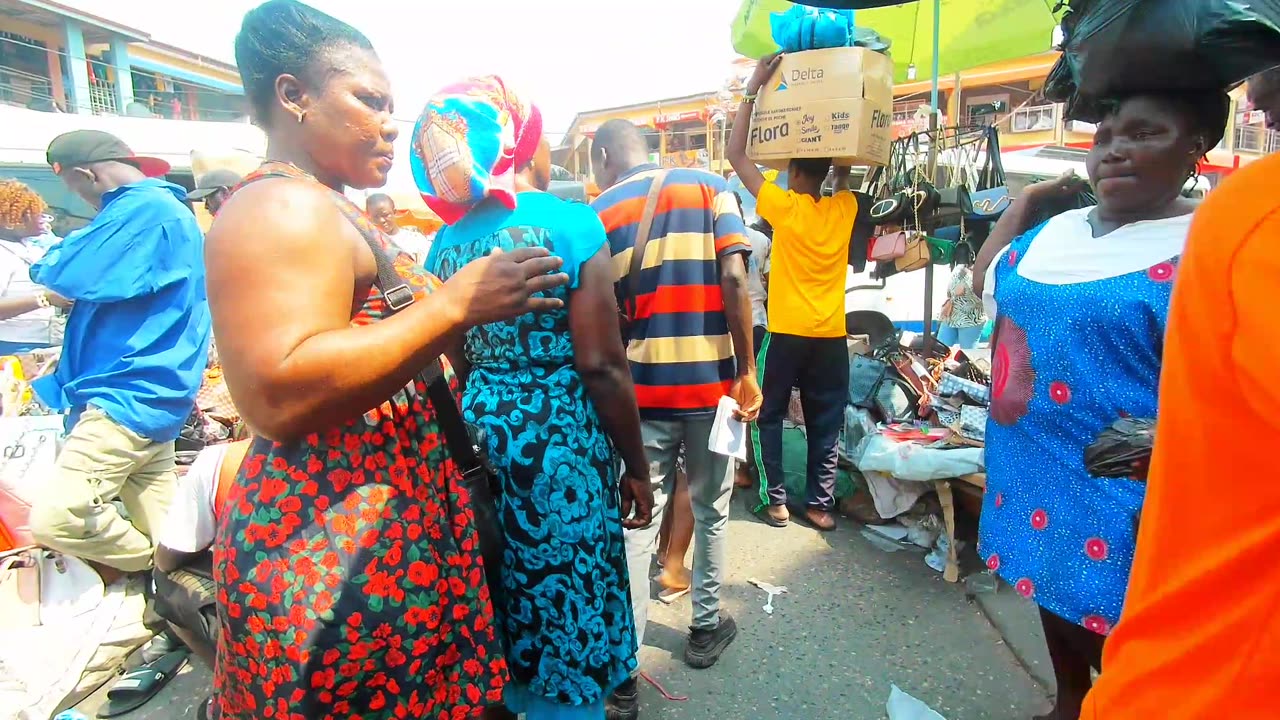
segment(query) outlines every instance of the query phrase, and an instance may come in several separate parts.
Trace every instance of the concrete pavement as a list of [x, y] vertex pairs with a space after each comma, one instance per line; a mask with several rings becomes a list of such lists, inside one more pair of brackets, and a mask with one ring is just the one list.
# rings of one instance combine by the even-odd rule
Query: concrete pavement
[[[949, 720], [1025, 720], [1048, 709], [1045, 690], [1030, 677], [979, 608], [965, 598], [963, 586], [947, 584], [912, 551], [886, 553], [865, 541], [851, 521], [827, 536], [797, 524], [785, 529], [771, 529], [749, 516], [738, 497], [731, 526], [730, 572], [723, 593], [725, 607], [737, 617], [741, 634], [716, 667], [701, 672], [687, 668], [681, 660], [690, 611], [687, 597], [668, 607], [655, 602], [641, 658], [644, 669], [672, 694], [690, 698], [683, 702], [668, 701], [642, 681], [643, 720], [771, 719], [816, 720], [883, 720], [891, 683], [922, 700]], [[195, 661], [158, 697], [125, 720], [171, 720], [195, 718], [197, 705], [210, 689], [209, 673]], [[1031, 613], [1015, 600], [996, 609], [1008, 631], [1034, 638]], [[767, 596], [747, 582], [751, 578], [790, 588], [790, 594], [776, 598], [772, 617], [762, 611]], [[80, 706], [90, 718], [100, 702], [101, 693]]]

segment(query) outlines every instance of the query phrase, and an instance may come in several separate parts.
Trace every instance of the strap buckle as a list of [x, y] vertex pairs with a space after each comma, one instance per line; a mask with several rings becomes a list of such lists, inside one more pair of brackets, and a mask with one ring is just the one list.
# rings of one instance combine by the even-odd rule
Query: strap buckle
[[385, 303], [393, 312], [397, 312], [410, 305], [414, 302], [415, 298], [412, 290], [407, 284], [402, 283], [400, 284], [383, 290], [383, 298]]

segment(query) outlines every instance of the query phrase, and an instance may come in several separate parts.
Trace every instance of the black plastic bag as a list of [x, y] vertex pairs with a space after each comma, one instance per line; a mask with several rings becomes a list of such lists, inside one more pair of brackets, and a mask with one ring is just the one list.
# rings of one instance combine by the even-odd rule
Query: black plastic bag
[[1155, 437], [1154, 433], [1156, 422], [1154, 418], [1122, 418], [1103, 431], [1094, 442], [1085, 449], [1085, 468], [1092, 476], [1107, 478], [1126, 478], [1145, 481], [1147, 479]]
[[1049, 100], [1068, 103], [1067, 117], [1092, 122], [1100, 120], [1100, 106], [1092, 100], [1145, 90], [1178, 90], [1229, 89], [1259, 72], [1280, 65], [1280, 0], [1071, 0], [1071, 12], [1063, 19], [1064, 51], [1047, 80], [1043, 91]]

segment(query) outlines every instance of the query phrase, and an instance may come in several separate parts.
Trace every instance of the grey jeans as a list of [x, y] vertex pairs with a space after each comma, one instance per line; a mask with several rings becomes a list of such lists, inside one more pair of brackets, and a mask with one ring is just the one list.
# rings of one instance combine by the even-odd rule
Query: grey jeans
[[675, 421], [643, 421], [642, 432], [655, 500], [653, 520], [650, 526], [641, 530], [627, 530], [625, 534], [638, 645], [643, 645], [650, 600], [649, 570], [657, 542], [667, 501], [674, 489], [676, 465], [681, 445], [685, 446], [685, 464], [695, 525], [692, 577], [693, 628], [712, 629], [719, 625], [720, 591], [724, 574], [728, 520], [733, 486], [733, 463], [730, 458], [709, 452], [708, 447], [713, 417]]

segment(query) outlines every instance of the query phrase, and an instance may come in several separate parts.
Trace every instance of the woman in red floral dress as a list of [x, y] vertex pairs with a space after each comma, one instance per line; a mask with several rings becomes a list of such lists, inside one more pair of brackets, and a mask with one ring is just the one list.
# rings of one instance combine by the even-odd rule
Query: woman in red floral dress
[[236, 42], [237, 59], [255, 120], [268, 133], [268, 162], [241, 187], [220, 213], [207, 239], [208, 286], [225, 378], [257, 439], [228, 498], [214, 551], [221, 634], [215, 673], [216, 705], [223, 720], [469, 718], [500, 699], [507, 672], [496, 634], [469, 501], [417, 375], [471, 326], [560, 307], [560, 301], [534, 296], [568, 281], [545, 251], [519, 251], [475, 262], [442, 286], [417, 272], [410, 280], [418, 300], [392, 316], [375, 285], [376, 266], [369, 240], [386, 248], [385, 238], [340, 194], [343, 187], [381, 187], [390, 167], [396, 133], [389, 84], [370, 43], [357, 30], [294, 0], [272, 0], [247, 14]]

